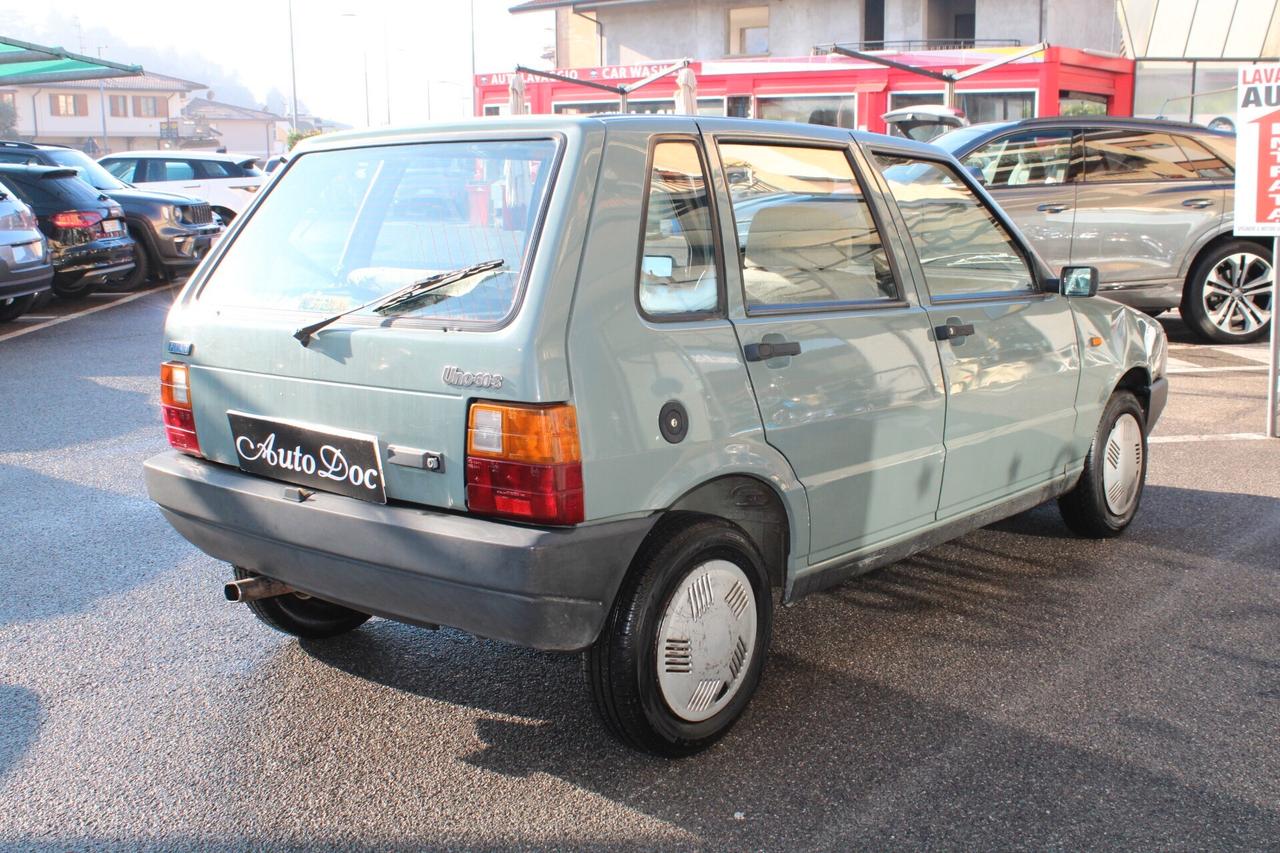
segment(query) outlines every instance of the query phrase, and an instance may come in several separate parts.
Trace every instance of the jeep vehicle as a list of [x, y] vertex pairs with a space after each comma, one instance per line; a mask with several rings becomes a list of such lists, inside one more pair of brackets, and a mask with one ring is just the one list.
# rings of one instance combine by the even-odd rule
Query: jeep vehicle
[[209, 151], [187, 150], [133, 151], [105, 155], [98, 162], [117, 179], [146, 189], [179, 194], [206, 201], [223, 223], [228, 223], [250, 203], [261, 185], [267, 181], [267, 176], [259, 169], [257, 157]]
[[1063, 116], [975, 125], [953, 130], [931, 141], [958, 157], [984, 184], [1050, 265], [1092, 265], [1099, 270], [1103, 295], [1155, 315], [1177, 306], [1190, 329], [1206, 342], [1245, 343], [1263, 338], [1270, 331], [1272, 266], [1270, 239], [1234, 237], [1234, 136], [1189, 123], [1099, 116]]
[[152, 275], [167, 279], [188, 273], [200, 260], [223, 229], [208, 203], [186, 196], [136, 188], [118, 179], [82, 151], [64, 146], [0, 140], [0, 163], [26, 163], [74, 168], [81, 179], [122, 206], [128, 230], [134, 241], [134, 268], [129, 276], [104, 283], [99, 290], [131, 290], [143, 285]]
[[533, 117], [332, 135], [304, 142], [184, 288], [167, 319], [161, 389], [164, 430], [173, 449], [145, 463], [147, 490], [176, 530], [235, 571], [224, 592], [273, 627], [307, 638], [335, 637], [375, 615], [549, 650], [585, 651], [590, 692], [607, 725], [630, 745], [665, 755], [689, 754], [717, 740], [741, 714], [760, 682], [776, 601], [785, 603], [1057, 497], [1069, 527], [1092, 538], [1118, 535], [1137, 513], [1147, 466], [1146, 434], [1166, 403], [1166, 338], [1154, 319], [1093, 294], [1097, 276], [1087, 267], [1050, 272], [1002, 212], [952, 157], [924, 143], [832, 128], [748, 120], [652, 116]]

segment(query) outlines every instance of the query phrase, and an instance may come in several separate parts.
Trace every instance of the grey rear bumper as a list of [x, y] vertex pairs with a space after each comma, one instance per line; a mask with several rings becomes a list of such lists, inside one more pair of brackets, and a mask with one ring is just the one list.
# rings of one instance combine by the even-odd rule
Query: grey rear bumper
[[657, 519], [649, 517], [564, 528], [535, 528], [415, 507], [376, 505], [337, 495], [317, 493], [300, 502], [286, 497], [286, 485], [171, 451], [145, 462], [147, 491], [176, 530], [207, 554], [279, 580], [317, 597], [404, 622], [448, 625], [482, 636], [547, 650], [580, 650], [595, 641], [633, 555]]

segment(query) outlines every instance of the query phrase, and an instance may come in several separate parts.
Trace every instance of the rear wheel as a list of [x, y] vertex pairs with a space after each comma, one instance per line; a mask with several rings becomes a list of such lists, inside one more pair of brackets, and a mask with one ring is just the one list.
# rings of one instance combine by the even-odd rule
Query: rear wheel
[[[369, 619], [371, 615], [300, 593], [290, 593], [285, 595], [245, 602], [247, 606], [258, 619], [275, 629], [305, 639], [321, 639], [336, 636], [353, 630]], [[234, 572], [236, 579], [247, 579], [257, 577], [255, 573], [236, 566]]]
[[671, 758], [692, 754], [710, 746], [730, 729], [746, 708], [760, 680], [771, 630], [772, 596], [762, 561], [752, 541], [739, 528], [718, 519], [699, 519], [671, 527], [639, 555], [618, 596], [600, 637], [587, 654], [586, 669], [596, 706], [609, 728], [629, 746]]
[[1184, 294], [1181, 313], [1190, 328], [1200, 337], [1208, 341], [1222, 343], [1246, 343], [1259, 339], [1267, 333], [1273, 310], [1271, 288], [1274, 275], [1270, 253], [1263, 247], [1250, 241], [1234, 240], [1212, 250], [1196, 264], [1188, 281]]
[[36, 299], [36, 294], [5, 299], [0, 299], [0, 322], [10, 322], [30, 310]]
[[1086, 459], [1081, 479], [1073, 490], [1059, 499], [1059, 508], [1065, 522], [1076, 534], [1092, 538], [1108, 538], [1121, 534], [1137, 513], [1145, 481], [1147, 454], [1145, 415], [1136, 397], [1128, 391], [1118, 391], [1110, 398]]

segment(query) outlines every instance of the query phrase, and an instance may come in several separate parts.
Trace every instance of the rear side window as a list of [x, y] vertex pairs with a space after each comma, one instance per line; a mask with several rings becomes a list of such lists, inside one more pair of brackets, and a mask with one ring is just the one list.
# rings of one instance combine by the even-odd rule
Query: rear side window
[[1036, 291], [1035, 281], [1024, 255], [1010, 234], [981, 199], [968, 187], [950, 165], [935, 161], [877, 153], [876, 158], [906, 223], [923, 269], [930, 294], [935, 298], [1030, 294]]
[[1073, 161], [1072, 131], [1068, 129], [1045, 129], [1020, 132], [996, 140], [978, 149], [964, 158], [965, 166], [980, 173], [988, 186], [993, 187], [1063, 184], [1075, 179], [1079, 163]]
[[130, 158], [102, 162], [102, 164], [115, 178], [129, 183], [140, 182], [141, 176], [137, 174], [139, 160]]
[[715, 244], [706, 175], [697, 145], [690, 141], [663, 141], [655, 145], [650, 170], [643, 245], [639, 271], [639, 304], [645, 314], [657, 317], [713, 313], [719, 306]]
[[41, 162], [30, 154], [14, 151], [0, 151], [0, 163], [31, 164], [38, 164]]
[[[494, 140], [385, 146], [314, 152], [300, 155], [259, 204], [213, 270], [198, 297], [203, 304], [321, 313], [347, 311], [425, 278], [491, 260], [503, 261], [502, 268], [471, 276], [431, 292], [398, 316], [452, 322], [493, 324], [506, 319], [514, 310], [530, 245], [548, 191], [557, 147], [551, 140]], [[378, 316], [366, 308], [352, 316]]]
[[747, 309], [814, 307], [896, 300], [898, 293], [883, 243], [845, 150], [764, 144], [725, 143], [719, 149], [731, 195]]
[[1085, 180], [1121, 182], [1159, 180], [1190, 180], [1198, 177], [1181, 149], [1169, 133], [1122, 129], [1089, 130], [1085, 135]]
[[193, 162], [197, 169], [199, 177], [203, 179], [213, 179], [236, 178], [243, 176], [243, 171], [235, 164], [230, 162], [202, 160]]
[[1211, 179], [1231, 179], [1235, 173], [1224, 157], [1212, 151], [1195, 139], [1187, 136], [1178, 136], [1177, 142], [1186, 156], [1187, 165], [1196, 172], [1200, 178]]

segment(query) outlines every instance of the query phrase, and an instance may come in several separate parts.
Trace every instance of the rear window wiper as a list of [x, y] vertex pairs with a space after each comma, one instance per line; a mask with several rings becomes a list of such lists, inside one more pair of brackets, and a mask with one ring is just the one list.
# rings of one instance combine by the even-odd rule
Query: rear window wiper
[[499, 269], [505, 265], [505, 259], [492, 259], [454, 270], [438, 273], [413, 282], [397, 290], [365, 303], [332, 315], [296, 330], [293, 335], [304, 347], [308, 346], [316, 332], [350, 314], [367, 309], [371, 309], [385, 315], [398, 313], [413, 308], [424, 295], [459, 281], [481, 273]]

